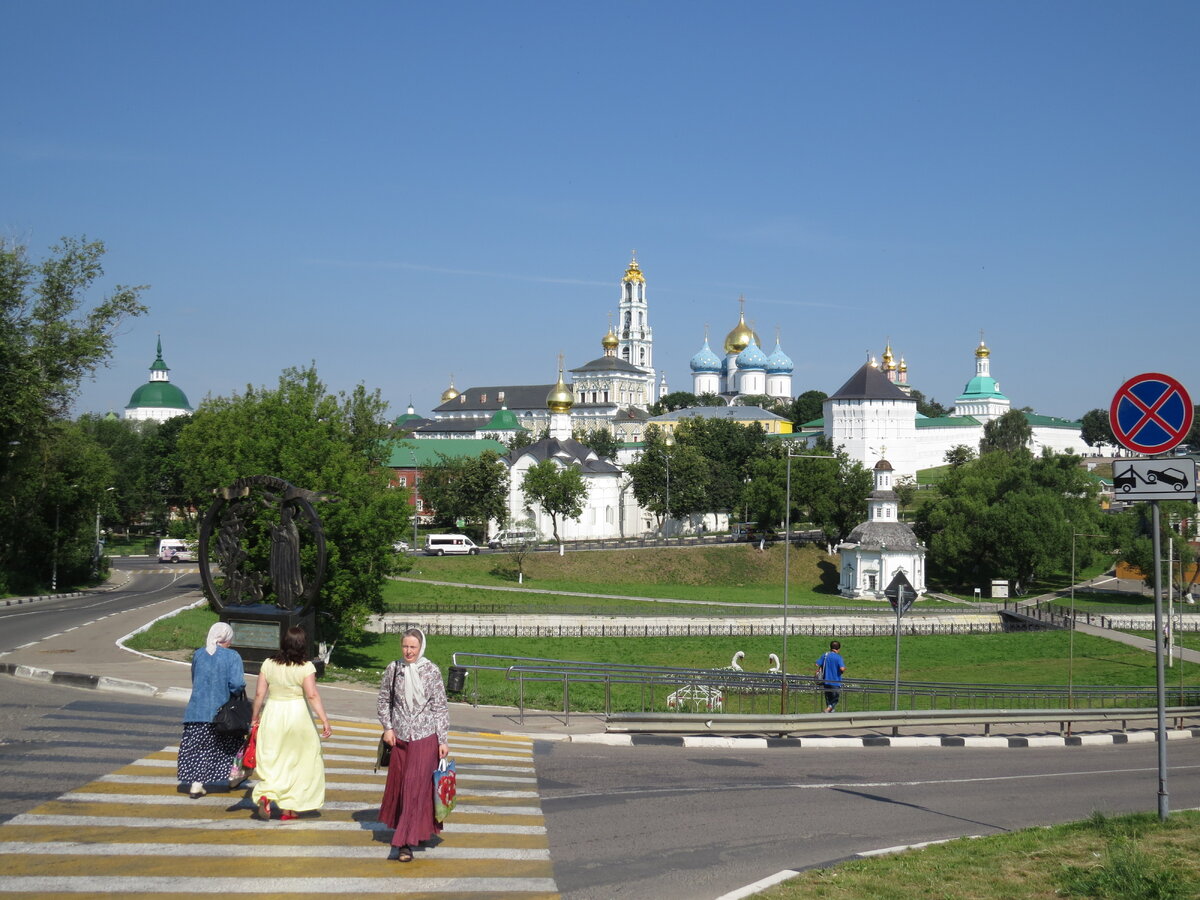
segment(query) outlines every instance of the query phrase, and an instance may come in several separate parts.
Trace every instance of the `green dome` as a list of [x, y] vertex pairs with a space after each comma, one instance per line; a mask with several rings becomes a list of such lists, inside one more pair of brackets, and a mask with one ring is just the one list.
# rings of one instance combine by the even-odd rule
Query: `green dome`
[[964, 400], [987, 398], [1008, 399], [1000, 392], [996, 380], [989, 376], [978, 375], [970, 379], [965, 387], [963, 394], [957, 399]]
[[125, 409], [150, 408], [166, 408], [177, 409], [190, 412], [192, 409], [183, 391], [172, 383], [165, 381], [151, 381], [136, 389]]

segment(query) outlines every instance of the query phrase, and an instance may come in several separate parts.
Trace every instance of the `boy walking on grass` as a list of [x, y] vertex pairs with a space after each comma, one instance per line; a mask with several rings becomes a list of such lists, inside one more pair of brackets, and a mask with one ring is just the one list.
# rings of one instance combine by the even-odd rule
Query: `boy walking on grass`
[[816, 672], [815, 677], [823, 683], [826, 705], [824, 713], [833, 713], [840, 698], [840, 692], [842, 680], [842, 675], [845, 671], [845, 664], [840, 652], [840, 641], [834, 640], [830, 642], [830, 649], [815, 661]]

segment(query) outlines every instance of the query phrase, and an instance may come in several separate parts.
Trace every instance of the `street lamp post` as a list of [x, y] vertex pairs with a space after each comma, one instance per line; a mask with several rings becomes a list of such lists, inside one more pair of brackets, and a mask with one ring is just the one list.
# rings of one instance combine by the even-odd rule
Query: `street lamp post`
[[412, 458], [413, 468], [413, 541], [410, 549], [415, 552], [418, 546], [418, 502], [419, 498], [418, 491], [418, 468], [415, 453], [415, 448], [410, 447], [410, 454]]
[[95, 542], [93, 566], [93, 576], [98, 578], [100, 570], [100, 563], [103, 551], [103, 543], [101, 537], [101, 502], [105, 493], [114, 491], [116, 487], [107, 487], [97, 501], [95, 524]]
[[791, 510], [791, 463], [793, 458], [808, 458], [837, 459], [835, 455], [795, 454], [789, 449], [787, 453], [785, 497], [785, 559], [782, 650], [780, 663], [782, 676], [781, 693], [781, 715], [787, 715], [787, 704], [788, 684], [787, 671], [788, 657], [787, 653], [789, 628], [790, 556], [791, 536], [790, 532]]

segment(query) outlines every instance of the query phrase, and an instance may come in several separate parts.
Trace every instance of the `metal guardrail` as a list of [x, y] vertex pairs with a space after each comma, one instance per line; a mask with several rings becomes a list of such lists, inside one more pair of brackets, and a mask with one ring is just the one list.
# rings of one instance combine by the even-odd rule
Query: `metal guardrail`
[[[746, 672], [731, 667], [706, 669], [649, 666], [617, 663], [600, 663], [459, 652], [452, 654], [453, 666], [465, 672], [501, 672], [505, 680], [516, 683], [516, 704], [524, 721], [527, 686], [561, 686], [561, 713], [570, 722], [572, 688], [595, 684], [603, 687], [603, 706], [591, 712], [608, 716], [634, 714], [613, 712], [613, 688], [626, 688], [625, 697], [640, 706], [640, 714], [680, 716], [689, 708], [708, 718], [745, 715], [744, 706], [763, 706], [769, 702], [790, 715], [806, 715], [797, 708], [820, 709], [823, 686], [811, 676], [765, 672]], [[1156, 706], [1156, 690], [1152, 687], [943, 683], [902, 681], [899, 687], [900, 714], [1019, 709], [1025, 712], [1062, 710], [1110, 712], [1115, 709], [1151, 710]], [[858, 679], [843, 681], [841, 688], [841, 715], [879, 715], [892, 712], [896, 689], [895, 681]], [[1200, 687], [1190, 686], [1170, 690], [1180, 709], [1200, 704]], [[473, 703], [479, 705], [478, 677], [471, 678]], [[638, 692], [632, 699], [629, 692], [631, 688]]]
[[[987, 735], [992, 725], [1058, 723], [1059, 733], [1070, 733], [1072, 724], [1090, 722], [1120, 722], [1120, 731], [1126, 731], [1129, 720], [1148, 719], [1156, 717], [1156, 711], [1150, 708], [1011, 710], [934, 710], [883, 712], [783, 715], [751, 715], [696, 713], [614, 713], [606, 716], [606, 731], [620, 733], [658, 733], [726, 735], [759, 734], [778, 736], [828, 731], [832, 728], [881, 730], [890, 728], [895, 735], [900, 727], [983, 725]], [[1165, 709], [1166, 718], [1175, 720], [1177, 729], [1182, 727], [1183, 720], [1200, 718], [1200, 706], [1179, 706]]]

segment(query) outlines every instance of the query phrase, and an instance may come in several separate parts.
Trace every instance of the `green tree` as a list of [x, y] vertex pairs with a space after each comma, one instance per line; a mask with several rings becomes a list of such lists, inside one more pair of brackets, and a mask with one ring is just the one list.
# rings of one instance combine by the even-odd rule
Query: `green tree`
[[597, 426], [589, 429], [578, 428], [573, 430], [572, 438], [592, 450], [602, 458], [610, 460], [615, 459], [617, 451], [621, 448], [621, 443], [610, 428], [603, 426]]
[[695, 448], [675, 444], [655, 426], [649, 426], [638, 459], [626, 467], [632, 491], [639, 504], [655, 516], [659, 532], [663, 530], [664, 517], [679, 518], [707, 511], [708, 493], [708, 463]]
[[894, 480], [893, 489], [897, 496], [900, 515], [911, 508], [916, 499], [918, 492], [918, 485], [916, 479], [910, 475], [902, 475]]
[[237, 477], [264, 474], [276, 476], [308, 490], [326, 493], [334, 502], [319, 504], [328, 547], [327, 577], [321, 593], [321, 612], [329, 615], [334, 635], [326, 633], [325, 619], [320, 619], [323, 639], [360, 632], [369, 614], [381, 611], [383, 581], [405, 557], [391, 552], [391, 542], [407, 528], [410, 512], [405, 491], [390, 490], [390, 474], [381, 464], [387, 436], [386, 403], [359, 384], [350, 395], [330, 393], [311, 364], [308, 368], [284, 370], [276, 387], [247, 387], [244, 394], [205, 400], [179, 434], [177, 448], [185, 495], [210, 498], [213, 490], [231, 484]]
[[685, 418], [673, 432], [677, 445], [695, 450], [704, 458], [708, 468], [707, 501], [702, 512], [734, 511], [742, 506], [742, 494], [751, 475], [752, 461], [763, 454], [767, 445], [766, 434], [757, 422], [747, 426], [725, 419], [697, 417]]
[[459, 520], [475, 523], [486, 533], [489, 521], [496, 521], [502, 528], [508, 516], [507, 504], [509, 487], [508, 470], [494, 451], [486, 450], [477, 457], [449, 457], [439, 453], [439, 463], [422, 469], [421, 482], [421, 495], [426, 502], [433, 507], [436, 521], [442, 524], [452, 524]]
[[1085, 444], [1098, 448], [1101, 444], [1113, 445], [1117, 443], [1112, 431], [1108, 410], [1097, 408], [1086, 412], [1081, 419], [1081, 437]]
[[1038, 459], [1027, 453], [990, 453], [954, 469], [940, 482], [938, 499], [923, 506], [917, 513], [915, 530], [928, 547], [930, 571], [947, 583], [964, 587], [978, 586], [995, 577], [1015, 581], [1019, 590], [1036, 579], [1070, 567], [1071, 533], [1100, 533], [1105, 523], [1097, 503], [1095, 483], [1080, 466], [1078, 456], [1047, 453]]
[[792, 421], [797, 427], [806, 423], [823, 417], [823, 403], [828, 396], [825, 392], [817, 390], [810, 390], [802, 393], [791, 402], [789, 410], [785, 417]]
[[[97, 475], [96, 444], [67, 422], [68, 411], [82, 380], [111, 357], [115, 332], [122, 321], [146, 312], [138, 297], [145, 288], [119, 286], [93, 304], [86, 299], [103, 273], [104, 244], [65, 237], [40, 261], [31, 260], [26, 247], [0, 239], [0, 448], [0, 565], [0, 589], [32, 590], [48, 583], [51, 557], [74, 554], [91, 558], [96, 506], [104, 510], [111, 474]], [[71, 459], [72, 452], [84, 454], [82, 459]]]
[[938, 418], [943, 417], [949, 414], [949, 410], [942, 404], [931, 398], [926, 399], [924, 393], [914, 388], [910, 393], [911, 398], [917, 402], [917, 412], [921, 415], [931, 418]]
[[946, 451], [944, 455], [944, 461], [949, 464], [952, 468], [957, 468], [976, 458], [976, 451], [967, 445], [963, 444], [959, 444]]
[[787, 519], [786, 477], [786, 460], [777, 452], [752, 460], [750, 481], [743, 493], [742, 503], [748, 520], [764, 528], [776, 528]]
[[558, 527], [560, 519], [579, 518], [589, 490], [578, 468], [571, 465], [563, 466], [553, 459], [546, 459], [530, 467], [523, 476], [521, 487], [528, 506], [538, 505], [551, 519], [554, 541], [561, 544]]
[[[866, 499], [873, 489], [873, 475], [840, 448], [835, 450], [828, 439], [817, 440], [811, 451], [813, 456], [792, 458], [792, 501], [801, 511], [801, 516], [823, 531], [830, 541], [839, 542], [867, 517]], [[817, 455], [831, 455], [832, 459], [818, 458]]]
[[1001, 416], [986, 423], [980, 445], [980, 455], [995, 452], [1015, 453], [1027, 449], [1032, 436], [1032, 429], [1024, 412], [1020, 410], [1010, 410]]
[[694, 407], [699, 405], [698, 398], [694, 393], [683, 391], [674, 391], [665, 395], [650, 405], [649, 410], [650, 414], [655, 416], [682, 409]]

